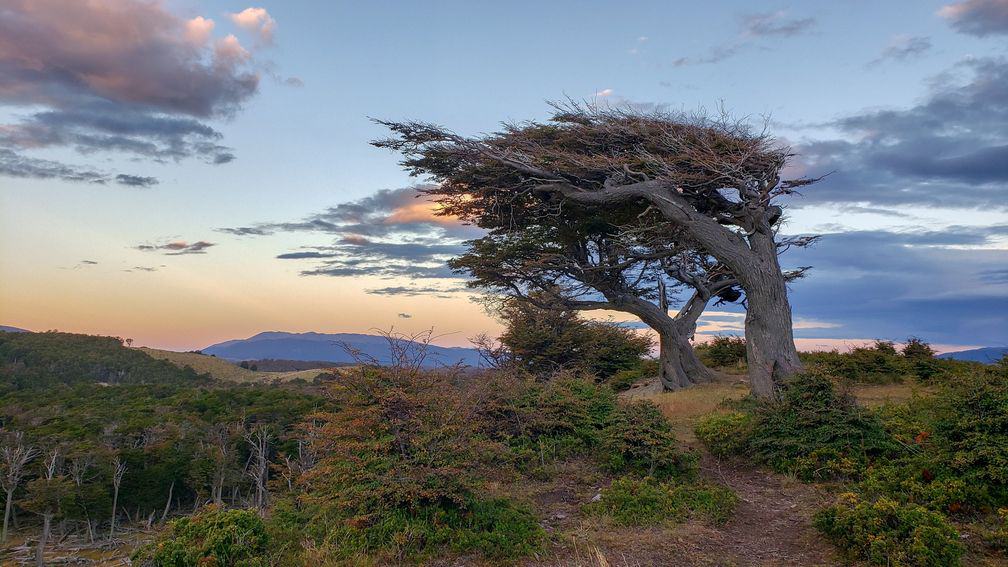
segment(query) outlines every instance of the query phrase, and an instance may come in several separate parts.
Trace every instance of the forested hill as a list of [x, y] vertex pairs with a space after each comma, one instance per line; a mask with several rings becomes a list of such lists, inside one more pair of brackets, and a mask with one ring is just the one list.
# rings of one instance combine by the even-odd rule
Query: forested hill
[[208, 377], [199, 375], [190, 368], [180, 368], [166, 361], [153, 358], [138, 350], [125, 347], [119, 338], [54, 332], [39, 333], [0, 333], [0, 360], [4, 382], [22, 388], [45, 387], [60, 384], [98, 383], [106, 385], [147, 384], [196, 384], [208, 382]]
[[[238, 507], [249, 498], [250, 484], [244, 469], [251, 451], [245, 437], [253, 431], [267, 431], [270, 455], [297, 451], [295, 432], [307, 414], [330, 407], [330, 400], [317, 394], [319, 386], [304, 382], [277, 384], [238, 384], [220, 381], [124, 346], [118, 338], [54, 333], [0, 333], [0, 447], [12, 448], [22, 444], [82, 472], [73, 494], [60, 499], [60, 517], [67, 522], [67, 529], [78, 533], [111, 532], [113, 499], [117, 517], [135, 519], [182, 510], [189, 511], [211, 498]], [[30, 510], [41, 495], [33, 492], [40, 469], [33, 460], [17, 491], [12, 513], [26, 526], [38, 517]], [[126, 468], [119, 488], [112, 481], [117, 464]]]

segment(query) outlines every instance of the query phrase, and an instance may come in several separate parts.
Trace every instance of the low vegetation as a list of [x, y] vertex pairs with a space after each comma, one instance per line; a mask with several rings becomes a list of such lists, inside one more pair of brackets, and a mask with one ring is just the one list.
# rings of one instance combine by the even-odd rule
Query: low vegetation
[[[894, 368], [916, 369], [914, 358], [931, 357], [927, 344], [910, 342], [901, 354], [883, 343], [845, 355], [834, 353], [809, 357], [830, 362], [785, 384], [780, 403], [757, 403], [751, 400], [731, 403], [729, 411], [714, 413], [697, 424], [696, 434], [715, 456], [742, 457], [810, 482], [826, 482], [840, 491], [835, 503], [817, 514], [815, 526], [849, 556], [882, 565], [954, 565], [967, 553], [980, 557], [1003, 552], [1004, 520], [1008, 497], [1008, 360], [989, 367], [976, 364], [935, 362], [942, 372], [925, 376], [900, 374], [900, 380], [928, 381], [932, 393], [872, 410], [861, 407], [846, 390], [852, 385], [852, 373], [840, 377], [825, 375], [825, 368], [863, 368], [866, 360], [876, 361], [888, 381]], [[964, 533], [978, 533], [981, 538], [961, 539]], [[864, 381], [875, 384], [879, 377], [870, 375]]]
[[[608, 486], [599, 506], [610, 506], [625, 483], [652, 483], [666, 498], [639, 521], [670, 524], [697, 517], [722, 522], [731, 506], [731, 492], [697, 479], [697, 456], [679, 444], [667, 419], [651, 402], [621, 402], [611, 388], [580, 369], [539, 375], [515, 367], [479, 374], [455, 370], [427, 371], [410, 362], [407, 347], [401, 363], [387, 369], [366, 365], [345, 369], [337, 381], [311, 384], [235, 384], [161, 361], [112, 339], [51, 333], [31, 336], [0, 335], [4, 352], [2, 404], [7, 447], [28, 447], [34, 454], [12, 492], [12, 512], [22, 529], [34, 530], [44, 516], [58, 523], [52, 538], [86, 542], [141, 528], [155, 530], [155, 538], [135, 550], [134, 561], [142, 565], [263, 564], [343, 564], [415, 562], [446, 554], [502, 562], [540, 554], [551, 539], [534, 504], [506, 487], [551, 480], [570, 461], [585, 462]], [[51, 481], [40, 466], [44, 454], [60, 460]], [[584, 512], [609, 516], [603, 509]], [[39, 497], [59, 493], [60, 499]]]
[[[726, 530], [743, 503], [696, 447], [682, 443], [696, 438], [714, 458], [736, 461], [739, 468], [757, 465], [820, 487], [834, 495], [806, 519], [848, 559], [883, 565], [948, 565], [1003, 561], [1008, 537], [1008, 364], [937, 363], [941, 373], [900, 375], [919, 395], [873, 407], [861, 406], [855, 394], [882, 387], [874, 376], [861, 381], [829, 373], [882, 356], [883, 366], [915, 369], [929, 348], [923, 343], [899, 351], [879, 345], [849, 354], [810, 355], [810, 370], [784, 383], [777, 401], [753, 400], [727, 381], [648, 400], [633, 391], [620, 397], [609, 383], [622, 372], [646, 372], [643, 361], [602, 381], [582, 367], [535, 373], [517, 363], [478, 373], [458, 369], [420, 370], [423, 353], [398, 344], [399, 363], [388, 368], [364, 365], [343, 369], [338, 380], [276, 384], [236, 384], [159, 360], [110, 338], [47, 333], [0, 335], [0, 422], [3, 426], [2, 469], [10, 532], [30, 535], [29, 545], [42, 550], [71, 542], [84, 547], [129, 535], [135, 565], [341, 565], [419, 563], [444, 556], [463, 564], [496, 564], [531, 560], [556, 564], [587, 524], [600, 531], [658, 529], [668, 538], [683, 522]], [[558, 505], [549, 494], [580, 493]], [[738, 340], [726, 338], [718, 349], [738, 349]], [[687, 430], [692, 415], [715, 410]]]
[[662, 482], [650, 477], [640, 478], [624, 477], [615, 481], [600, 493], [600, 499], [584, 506], [584, 511], [590, 515], [605, 516], [618, 525], [629, 526], [652, 526], [695, 519], [717, 525], [727, 522], [737, 501], [735, 494], [723, 486], [667, 481]]

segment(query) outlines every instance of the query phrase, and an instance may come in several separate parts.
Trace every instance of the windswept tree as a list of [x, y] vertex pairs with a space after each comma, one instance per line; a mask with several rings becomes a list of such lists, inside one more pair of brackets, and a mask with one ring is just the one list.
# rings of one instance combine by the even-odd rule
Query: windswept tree
[[549, 227], [570, 214], [591, 215], [601, 220], [659, 213], [663, 222], [681, 231], [690, 242], [717, 260], [737, 280], [747, 299], [746, 336], [752, 392], [761, 397], [774, 397], [780, 381], [802, 368], [793, 339], [791, 310], [787, 295], [787, 276], [779, 264], [778, 254], [791, 245], [808, 244], [808, 239], [781, 241], [776, 230], [783, 212], [776, 199], [816, 180], [807, 178], [781, 180], [781, 175], [792, 153], [764, 131], [755, 131], [744, 122], [678, 114], [602, 108], [572, 103], [557, 107], [550, 123], [505, 124], [501, 132], [473, 138], [463, 137], [439, 126], [416, 122], [380, 122], [392, 130], [392, 138], [375, 141], [374, 145], [403, 153], [402, 165], [413, 175], [429, 177], [437, 185], [425, 190], [441, 204], [441, 212], [488, 229], [492, 236]]

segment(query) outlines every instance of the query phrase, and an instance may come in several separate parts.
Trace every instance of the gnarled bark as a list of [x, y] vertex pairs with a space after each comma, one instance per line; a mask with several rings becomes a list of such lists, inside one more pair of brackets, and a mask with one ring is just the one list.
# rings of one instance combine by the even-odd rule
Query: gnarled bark
[[803, 370], [794, 341], [791, 310], [787, 295], [786, 283], [779, 266], [776, 253], [767, 254], [767, 242], [760, 243], [757, 237], [753, 250], [760, 250], [762, 244], [764, 256], [761, 268], [750, 271], [741, 279], [743, 288], [746, 292], [748, 305], [745, 322], [745, 331], [748, 369], [752, 391], [757, 397], [770, 398], [776, 397], [780, 385], [785, 378]]

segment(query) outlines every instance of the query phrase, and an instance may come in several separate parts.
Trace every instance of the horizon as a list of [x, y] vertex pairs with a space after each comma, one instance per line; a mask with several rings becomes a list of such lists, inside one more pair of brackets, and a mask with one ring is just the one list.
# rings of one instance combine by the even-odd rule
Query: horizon
[[[278, 333], [292, 335], [316, 334], [351, 335], [374, 337], [381, 337], [378, 329], [370, 329], [371, 332], [313, 331], [288, 331], [271, 329], [258, 332], [248, 336], [224, 338], [200, 347], [186, 348], [133, 343], [131, 348], [150, 348], [175, 352], [191, 352], [198, 351], [227, 342], [249, 340], [263, 334]], [[854, 338], [850, 339], [796, 339], [795, 343], [799, 351], [808, 352], [833, 351], [848, 352], [857, 347], [869, 346], [879, 339]], [[996, 348], [1001, 345], [950, 345], [937, 343], [931, 345], [937, 355], [954, 352], [984, 348]], [[450, 337], [456, 333], [434, 334], [431, 344], [446, 348], [474, 348], [468, 337], [462, 342], [445, 341], [445, 337]], [[76, 333], [72, 330], [52, 328], [44, 330], [26, 329], [12, 325], [0, 324], [0, 328], [6, 326], [29, 332], [53, 332]], [[718, 335], [700, 335], [695, 343], [699, 344], [705, 343]], [[128, 335], [117, 334], [112, 336], [127, 338], [133, 338]], [[907, 343], [895, 341], [896, 346], [901, 347]]]
[[[675, 12], [660, 2], [633, 2], [618, 10], [602, 4], [475, 6], [461, 2], [397, 8], [312, 2], [95, 2], [88, 8], [70, 9], [53, 0], [16, 0], [0, 12], [0, 323], [35, 331], [47, 329], [134, 338], [136, 345], [185, 351], [274, 329], [368, 334], [371, 329], [437, 330], [441, 346], [468, 346], [467, 337], [501, 330], [444, 264], [480, 231], [440, 215], [414, 189], [425, 182], [403, 173], [397, 157], [368, 143], [387, 134], [368, 117], [433, 121], [468, 135], [496, 130], [503, 121], [543, 120], [550, 109], [544, 101], [565, 98], [638, 108], [716, 108], [720, 100], [737, 116], [770, 116], [771, 132], [796, 149], [792, 173], [831, 176], [788, 202], [788, 234], [824, 234], [819, 245], [782, 256], [787, 267], [812, 265], [810, 276], [790, 286], [797, 344], [803, 350], [919, 336], [942, 352], [1008, 344], [1008, 59], [1004, 43], [1008, 22], [982, 15], [974, 2], [855, 2], [852, 10], [829, 2], [683, 4]], [[741, 334], [742, 308], [730, 305], [707, 310], [698, 329], [699, 335]], [[520, 23], [532, 8], [551, 33]], [[628, 317], [606, 313], [598, 316], [641, 327]], [[669, 22], [695, 22], [669, 33]]]

